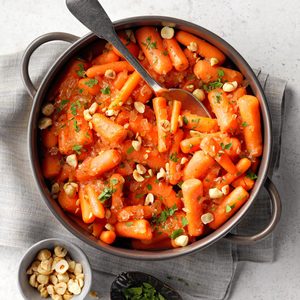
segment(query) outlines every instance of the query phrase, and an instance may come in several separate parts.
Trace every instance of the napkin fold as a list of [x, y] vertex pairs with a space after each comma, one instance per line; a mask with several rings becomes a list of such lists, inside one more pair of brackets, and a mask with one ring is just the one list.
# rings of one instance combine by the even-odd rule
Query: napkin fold
[[[94, 283], [93, 287], [103, 299], [109, 299], [110, 284], [116, 275], [124, 271], [141, 271], [154, 275], [172, 286], [179, 291], [184, 299], [206, 299], [219, 300], [227, 298], [230, 290], [236, 267], [238, 261], [244, 260], [265, 262], [274, 260], [273, 235], [260, 242], [250, 246], [237, 246], [226, 240], [221, 240], [206, 249], [193, 254], [178, 258], [155, 262], [139, 261], [117, 257], [97, 250], [85, 244], [70, 233], [56, 220], [41, 198], [33, 180], [29, 164], [27, 146], [27, 131], [29, 115], [33, 100], [27, 94], [20, 78], [20, 60], [23, 53], [16, 53], [0, 57], [0, 176], [1, 180], [0, 187], [1, 208], [0, 213], [0, 245], [8, 247], [20, 247], [25, 248], [42, 239], [52, 237], [58, 237], [68, 239], [81, 247], [88, 256], [94, 271]], [[284, 93], [286, 82], [257, 71], [257, 76], [265, 90], [272, 116], [274, 145], [272, 167], [269, 173], [277, 177], [276, 170], [279, 164], [280, 150], [280, 140]], [[65, 43], [56, 42], [41, 46], [33, 55], [30, 64], [30, 73], [34, 83], [38, 86], [46, 72], [57, 57], [69, 46]], [[238, 234], [251, 234], [258, 231], [268, 222], [271, 211], [269, 200], [266, 193], [262, 191], [257, 198], [252, 208], [237, 228]]]

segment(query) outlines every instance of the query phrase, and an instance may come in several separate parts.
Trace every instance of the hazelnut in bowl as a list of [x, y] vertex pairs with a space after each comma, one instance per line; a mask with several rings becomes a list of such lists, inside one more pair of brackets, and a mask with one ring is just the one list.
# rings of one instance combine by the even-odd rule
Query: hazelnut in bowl
[[87, 257], [79, 247], [68, 241], [59, 239], [52, 238], [40, 241], [29, 248], [23, 256], [20, 262], [18, 272], [18, 287], [24, 299], [37, 300], [45, 298], [57, 300], [67, 300], [72, 299], [77, 300], [81, 300], [85, 298], [89, 292], [92, 282], [92, 271]]

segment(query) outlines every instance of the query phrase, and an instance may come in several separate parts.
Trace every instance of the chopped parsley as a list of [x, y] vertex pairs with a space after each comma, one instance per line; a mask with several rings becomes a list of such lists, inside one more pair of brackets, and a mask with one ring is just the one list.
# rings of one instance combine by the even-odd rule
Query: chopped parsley
[[84, 67], [82, 63], [80, 63], [79, 65], [78, 63], [79, 70], [76, 71], [77, 75], [80, 77], [86, 77]]
[[57, 109], [58, 112], [62, 111], [67, 103], [69, 103], [69, 100], [65, 99], [61, 100], [61, 101], [58, 108]]
[[220, 145], [223, 150], [228, 150], [232, 147], [232, 143], [228, 143], [228, 144], [221, 143]]
[[183, 115], [183, 123], [186, 125], [188, 125], [188, 120], [185, 115], [184, 117]]
[[102, 203], [106, 202], [107, 200], [111, 198], [112, 194], [117, 190], [110, 187], [104, 187], [103, 191], [101, 193], [98, 197], [98, 200]]
[[83, 93], [83, 89], [82, 88], [77, 91], [81, 94]]
[[80, 155], [81, 153], [82, 145], [74, 145], [72, 148], [76, 153]]
[[182, 225], [183, 227], [188, 225], [188, 221], [186, 217], [182, 217], [181, 219]]
[[176, 162], [178, 162], [178, 158], [179, 160], [177, 152], [172, 152], [174, 153], [171, 153], [170, 157], [169, 157], [171, 161]]
[[179, 228], [181, 229], [174, 230], [170, 236], [171, 239], [175, 239], [181, 235], [182, 235], [184, 231], [182, 230], [184, 229]]
[[[70, 107], [70, 110], [73, 116], [76, 116], [77, 114], [77, 103], [75, 103], [73, 102]], [[80, 106], [80, 103], [79, 104]]]
[[168, 55], [168, 52], [169, 51], [166, 50], [162, 51], [162, 53], [165, 57], [166, 56]]
[[151, 284], [145, 282], [140, 286], [132, 286], [127, 288], [123, 290], [124, 299], [129, 300], [166, 300], [166, 298], [159, 293]]
[[258, 177], [256, 174], [250, 171], [246, 173], [248, 174], [245, 176], [253, 180], [256, 180]]
[[110, 87], [108, 86], [104, 87], [106, 88], [101, 89], [101, 93], [105, 95], [109, 95], [110, 93]]
[[242, 122], [241, 126], [242, 124], [242, 127], [247, 127], [248, 125], [248, 123], [246, 122]]
[[167, 218], [173, 215], [178, 209], [175, 203], [171, 208], [167, 208], [161, 212], [161, 214], [157, 217], [153, 217], [152, 220], [153, 223], [160, 224], [166, 222]]
[[139, 193], [135, 195], [135, 198], [139, 199], [143, 197], [145, 195], [143, 193]]
[[85, 85], [91, 88], [97, 84], [98, 84], [98, 80], [96, 79], [92, 79], [94, 78], [90, 79], [84, 82]]
[[147, 184], [147, 188], [149, 191], [152, 190], [152, 185], [151, 184]]
[[223, 77], [225, 75], [223, 70], [222, 69], [218, 69], [218, 75], [219, 77]]
[[77, 120], [74, 120], [73, 123], [74, 128], [76, 132], [79, 132], [80, 131], [80, 127], [78, 125]]
[[134, 149], [133, 146], [131, 146], [127, 149], [126, 153], [129, 154], [133, 153]]
[[142, 45], [146, 46], [147, 49], [157, 49], [157, 44], [156, 40], [155, 42], [153, 41], [152, 43], [151, 38], [151, 36], [148, 36], [145, 41], [146, 42], [142, 42]]
[[228, 213], [235, 207], [235, 204], [231, 205], [226, 205], [225, 212]]
[[111, 184], [113, 185], [117, 185], [119, 182], [119, 180], [115, 178], [114, 178], [110, 180]]
[[133, 224], [133, 222], [127, 222], [124, 224], [128, 227], [131, 227]]

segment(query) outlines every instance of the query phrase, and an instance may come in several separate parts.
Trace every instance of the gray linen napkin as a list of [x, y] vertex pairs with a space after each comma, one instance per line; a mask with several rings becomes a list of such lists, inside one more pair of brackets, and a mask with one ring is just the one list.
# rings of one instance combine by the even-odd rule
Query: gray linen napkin
[[[163, 280], [178, 290], [182, 295], [184, 299], [227, 299], [238, 260], [267, 261], [273, 261], [273, 236], [269, 237], [263, 241], [251, 247], [237, 247], [229, 242], [222, 240], [202, 251], [191, 255], [165, 261], [153, 262], [144, 262], [116, 257], [94, 249], [88, 246], [68, 232], [54, 217], [43, 202], [34, 184], [28, 160], [27, 145], [27, 135], [28, 117], [32, 103], [23, 86], [19, 74], [21, 52], [12, 55], [0, 56], [0, 176], [1, 180], [0, 187], [1, 208], [0, 213], [0, 245], [8, 247], [20, 247], [25, 248], [42, 239], [50, 237], [61, 237], [72, 241], [81, 247], [87, 254], [93, 267], [95, 280], [93, 287], [103, 299], [109, 299], [109, 290], [111, 282], [116, 275], [123, 271], [136, 270], [151, 274]], [[281, 108], [285, 82], [279, 79], [268, 77], [260, 73], [259, 77], [264, 87], [271, 106], [276, 139], [274, 151], [278, 152], [274, 157], [278, 162], [279, 152], [279, 142], [281, 123]], [[32, 57], [30, 70], [33, 80], [38, 84], [51, 64], [67, 46], [65, 43], [51, 43], [40, 47]], [[269, 200], [264, 196], [260, 196], [247, 218], [257, 220], [256, 224], [260, 225], [267, 221], [270, 210]], [[248, 225], [246, 221], [239, 225], [238, 233], [248, 233]]]

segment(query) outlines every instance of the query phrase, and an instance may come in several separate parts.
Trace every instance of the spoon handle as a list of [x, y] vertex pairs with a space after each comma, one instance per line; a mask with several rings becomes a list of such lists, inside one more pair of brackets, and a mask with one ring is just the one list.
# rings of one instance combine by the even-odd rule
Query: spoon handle
[[154, 80], [139, 62], [128, 50], [119, 38], [110, 19], [105, 11], [98, 1], [99, 0], [66, 0], [66, 4], [71, 13], [83, 24], [88, 28], [100, 38], [103, 38], [112, 44], [133, 67], [153, 90], [157, 94], [162, 93], [165, 89], [158, 83]]

